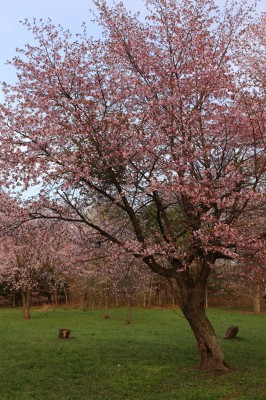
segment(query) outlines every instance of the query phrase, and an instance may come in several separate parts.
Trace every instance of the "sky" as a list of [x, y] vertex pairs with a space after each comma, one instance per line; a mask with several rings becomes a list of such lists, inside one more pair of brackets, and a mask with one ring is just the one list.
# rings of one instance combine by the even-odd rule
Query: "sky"
[[[77, 33], [81, 31], [81, 26], [84, 21], [87, 22], [89, 27], [88, 32], [92, 35], [99, 35], [99, 30], [91, 21], [93, 18], [89, 10], [94, 8], [92, 0], [6, 0], [1, 3], [0, 28], [0, 82], [14, 83], [16, 75], [15, 70], [10, 65], [5, 65], [6, 61], [13, 58], [16, 53], [16, 48], [23, 48], [26, 43], [32, 43], [32, 36], [20, 22], [26, 18], [30, 20], [35, 17], [38, 19], [42, 18], [46, 20], [50, 17], [55, 24], [61, 24], [64, 28], [68, 28], [73, 33]], [[123, 0], [125, 6], [133, 11], [140, 11], [144, 9], [144, 0]], [[266, 0], [259, 0], [258, 10], [266, 12]], [[225, 0], [215, 0], [220, 5], [224, 4]], [[2, 95], [0, 92], [0, 99], [2, 99]]]
[[[26, 43], [32, 43], [32, 36], [20, 22], [27, 18], [31, 20], [34, 18], [46, 20], [50, 17], [55, 25], [60, 24], [65, 28], [70, 30], [73, 33], [80, 33], [82, 23], [85, 22], [89, 25], [88, 33], [92, 35], [99, 35], [100, 30], [90, 21], [94, 18], [90, 11], [96, 8], [91, 0], [6, 0], [1, 3], [0, 26], [0, 82], [13, 83], [17, 74], [12, 66], [6, 65], [6, 61], [12, 59], [16, 53], [16, 48], [23, 48]], [[124, 5], [133, 11], [138, 11], [144, 8], [144, 0], [123, 0]], [[112, 5], [112, 0], [107, 1]]]

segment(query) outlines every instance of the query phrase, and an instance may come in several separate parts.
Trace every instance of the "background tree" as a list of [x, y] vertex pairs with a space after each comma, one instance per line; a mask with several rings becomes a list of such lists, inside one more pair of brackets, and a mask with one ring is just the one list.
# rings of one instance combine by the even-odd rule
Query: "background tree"
[[245, 243], [242, 249], [239, 249], [239, 259], [233, 261], [221, 261], [221, 266], [216, 269], [219, 277], [225, 280], [224, 285], [236, 294], [248, 295], [253, 299], [254, 311], [256, 313], [260, 313], [261, 309], [261, 302], [265, 293], [266, 277], [266, 231], [265, 227], [266, 217], [266, 208], [265, 203], [246, 213], [237, 222], [236, 227], [238, 231], [242, 235], [253, 238], [253, 240]]
[[[38, 43], [19, 51], [12, 63], [18, 71], [18, 81], [14, 86], [4, 85], [6, 99], [1, 108], [1, 147], [3, 166], [12, 165], [7, 174], [10, 181], [25, 185], [42, 184], [42, 190], [33, 208], [32, 217], [52, 218], [85, 224], [101, 237], [111, 242], [115, 253], [128, 253], [141, 260], [157, 274], [175, 280], [178, 286], [179, 304], [195, 335], [201, 356], [201, 368], [227, 370], [220, 343], [205, 313], [204, 299], [208, 277], [217, 260], [238, 258], [238, 248], [256, 239], [237, 234], [234, 224], [239, 217], [263, 200], [261, 181], [265, 173], [265, 93], [256, 79], [249, 81], [250, 71], [257, 75], [254, 65], [260, 56], [255, 45], [257, 34], [261, 37], [260, 45], [263, 49], [266, 29], [258, 28], [264, 20], [252, 20], [252, 10], [241, 3], [233, 2], [220, 12], [212, 0], [147, 0], [147, 16], [145, 24], [125, 9], [121, 3], [109, 9], [105, 0], [95, 0], [99, 15], [98, 22], [103, 26], [103, 40], [94, 40], [83, 34], [73, 38], [70, 33], [49, 23], [24, 22]], [[107, 211], [101, 219], [90, 212], [92, 205], [106, 204]], [[143, 217], [143, 209], [156, 209], [156, 223], [150, 224], [148, 219]], [[114, 208], [119, 211], [120, 218], [113, 223]], [[249, 66], [241, 68], [244, 57]], [[252, 39], [253, 46], [245, 46]], [[180, 228], [180, 214], [183, 222]]]
[[[90, 229], [83, 229], [79, 228], [77, 231], [77, 244], [76, 259], [74, 262], [78, 267], [78, 278], [77, 275], [77, 270], [75, 270], [74, 285], [79, 287], [83, 293], [85, 310], [88, 306], [90, 293], [92, 293], [103, 300], [104, 306], [104, 317], [109, 319], [109, 304], [111, 299], [115, 298], [115, 304], [119, 307], [119, 298], [123, 297], [126, 301], [128, 309], [127, 316], [127, 324], [131, 323], [131, 308], [133, 300], [137, 293], [148, 290], [153, 274], [143, 266], [141, 262], [125, 252], [115, 254], [112, 250], [108, 241], [104, 240], [99, 241], [99, 237], [95, 239], [95, 233]], [[113, 223], [117, 222], [118, 216], [113, 216]], [[105, 215], [105, 210], [99, 211], [99, 215]]]
[[67, 272], [69, 267], [68, 255], [66, 249], [68, 243], [65, 240], [64, 233], [59, 224], [50, 223], [47, 221], [29, 221], [17, 226], [17, 220], [13, 220], [14, 227], [11, 231], [12, 222], [9, 220], [7, 225], [8, 229], [2, 236], [0, 246], [0, 257], [1, 261], [0, 274], [0, 281], [9, 292], [16, 294], [20, 294], [22, 298], [23, 312], [24, 319], [30, 319], [30, 313], [31, 299], [33, 292], [37, 292], [46, 287], [48, 291], [52, 293], [56, 290], [63, 287], [66, 283]]

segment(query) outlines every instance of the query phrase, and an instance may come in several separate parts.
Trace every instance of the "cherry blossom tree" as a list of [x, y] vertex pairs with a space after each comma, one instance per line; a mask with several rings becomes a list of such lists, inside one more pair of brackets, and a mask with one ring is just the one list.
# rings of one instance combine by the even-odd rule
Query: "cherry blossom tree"
[[[0, 281], [9, 292], [21, 294], [22, 298], [23, 312], [24, 319], [30, 319], [30, 311], [32, 292], [39, 291], [42, 286], [46, 286], [51, 293], [65, 285], [67, 281], [67, 273], [69, 266], [69, 256], [63, 230], [59, 224], [49, 223], [41, 221], [30, 221], [22, 223], [17, 226], [17, 220], [14, 220], [14, 214], [13, 219], [5, 220], [6, 229], [2, 233], [0, 241]], [[17, 215], [21, 217], [20, 209]]]
[[266, 220], [266, 204], [264, 203], [254, 210], [251, 210], [240, 217], [237, 222], [236, 227], [240, 235], [252, 238], [251, 242], [247, 240], [244, 247], [239, 252], [240, 256], [238, 260], [230, 261], [221, 260], [216, 272], [220, 278], [224, 279], [224, 285], [230, 290], [239, 295], [239, 293], [252, 297], [254, 306], [254, 311], [257, 315], [261, 310], [261, 301], [265, 295], [266, 281], [266, 230], [265, 226]]
[[37, 289], [39, 283], [42, 279], [43, 271], [41, 267], [41, 253], [42, 241], [36, 239], [36, 231], [31, 223], [30, 226], [24, 226], [11, 235], [1, 240], [1, 268], [0, 279], [9, 290], [14, 293], [20, 292], [22, 296], [23, 308], [23, 315], [24, 319], [30, 319], [30, 305], [32, 292]]
[[[223, 287], [225, 287], [227, 292], [229, 290], [236, 297], [243, 296], [247, 296], [253, 299], [253, 305], [254, 313], [259, 314], [261, 311], [261, 302], [265, 294], [266, 282], [266, 273], [265, 264], [261, 265], [261, 261], [256, 256], [252, 256], [242, 260], [242, 262], [235, 263], [225, 262], [221, 265], [221, 269], [217, 270], [219, 278], [223, 280]], [[223, 293], [225, 288], [222, 288]]]
[[131, 324], [131, 310], [134, 299], [137, 293], [146, 291], [149, 286], [151, 278], [153, 274], [146, 269], [139, 260], [134, 259], [131, 255], [126, 254], [120, 256], [119, 259], [107, 256], [101, 266], [97, 268], [97, 280], [102, 283], [102, 286], [104, 290], [105, 304], [105, 317], [108, 317], [108, 296], [112, 295], [117, 297], [122, 296], [126, 302], [127, 308], [127, 324]]
[[[228, 370], [219, 341], [205, 313], [204, 301], [207, 280], [218, 259], [238, 259], [240, 248], [256, 239], [236, 232], [235, 224], [239, 217], [263, 201], [264, 191], [261, 182], [265, 174], [265, 88], [261, 84], [260, 54], [265, 50], [265, 19], [257, 20], [245, 3], [231, 2], [222, 11], [210, 0], [146, 0], [147, 14], [145, 23], [126, 10], [121, 3], [110, 8], [105, 0], [94, 0], [99, 12], [96, 18], [103, 28], [103, 40], [96, 40], [86, 35], [86, 31], [76, 37], [49, 22], [24, 22], [37, 43], [20, 50], [12, 62], [18, 72], [18, 82], [13, 86], [4, 83], [5, 102], [1, 107], [1, 160], [9, 185], [41, 185], [40, 195], [32, 206], [32, 216], [36, 218], [52, 218], [85, 224], [99, 237], [112, 243], [114, 254], [130, 254], [147, 265], [153, 272], [177, 282], [179, 304], [195, 335], [201, 358], [201, 369]], [[103, 204], [107, 211], [101, 215], [95, 215], [93, 208]], [[256, 44], [259, 36], [260, 53]], [[114, 224], [114, 214], [119, 216]]]
[[[150, 282], [154, 274], [143, 265], [140, 260], [131, 255], [124, 252], [115, 254], [110, 246], [109, 242], [103, 241], [95, 241], [95, 234], [89, 229], [80, 229], [76, 230], [76, 241], [75, 262], [72, 258], [76, 266], [74, 276], [74, 286], [83, 292], [84, 304], [84, 309], [87, 309], [90, 292], [102, 299], [104, 306], [104, 318], [109, 319], [109, 303], [111, 298], [115, 298], [118, 307], [118, 297], [122, 297], [126, 300], [127, 306], [127, 323], [131, 324], [131, 309], [132, 303], [137, 293], [141, 291], [145, 291], [150, 286]], [[102, 215], [106, 212], [103, 210], [98, 214]]]

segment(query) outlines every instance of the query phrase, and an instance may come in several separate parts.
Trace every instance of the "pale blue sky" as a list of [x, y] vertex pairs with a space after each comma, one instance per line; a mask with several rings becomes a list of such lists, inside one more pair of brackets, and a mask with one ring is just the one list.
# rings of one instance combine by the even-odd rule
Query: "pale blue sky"
[[[15, 78], [15, 72], [12, 67], [5, 65], [6, 60], [11, 58], [15, 55], [16, 47], [21, 48], [27, 43], [32, 41], [31, 34], [18, 22], [27, 18], [32, 19], [33, 17], [46, 19], [50, 17], [56, 25], [60, 23], [63, 27], [68, 28], [74, 33], [80, 32], [80, 28], [83, 21], [88, 21], [92, 18], [89, 11], [93, 6], [92, 0], [6, 0], [1, 3], [0, 28], [0, 81], [14, 82]], [[134, 11], [141, 10], [144, 4], [144, 0], [124, 0], [124, 5]], [[266, 12], [266, 0], [260, 0], [258, 10]], [[97, 34], [97, 27], [91, 24], [90, 26], [91, 34]], [[217, 4], [223, 4], [225, 0], [217, 0]]]
[[[92, 0], [6, 0], [1, 3], [0, 26], [0, 81], [14, 82], [15, 78], [15, 70], [10, 66], [5, 65], [6, 61], [14, 56], [16, 52], [16, 48], [23, 48], [25, 44], [32, 42], [32, 36], [19, 21], [23, 20], [27, 18], [31, 19], [35, 17], [38, 19], [42, 18], [46, 20], [50, 17], [56, 25], [60, 23], [64, 28], [69, 28], [72, 33], [77, 33], [81, 31], [81, 26], [83, 21], [90, 21], [92, 17], [89, 10], [94, 7]], [[144, 3], [142, 0], [125, 0], [124, 3], [126, 6], [134, 11], [140, 10]], [[97, 27], [91, 23], [91, 35], [97, 34]]]

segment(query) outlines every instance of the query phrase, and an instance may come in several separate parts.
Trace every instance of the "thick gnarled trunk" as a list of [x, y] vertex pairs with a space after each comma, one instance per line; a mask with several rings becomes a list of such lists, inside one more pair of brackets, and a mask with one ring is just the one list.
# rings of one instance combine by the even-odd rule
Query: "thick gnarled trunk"
[[195, 308], [194, 310], [183, 310], [184, 314], [189, 323], [194, 334], [196, 338], [200, 355], [200, 365], [201, 369], [213, 371], [214, 370], [225, 371], [229, 369], [227, 364], [225, 363], [224, 358], [223, 352], [219, 341], [211, 324], [206, 315], [204, 310], [200, 310]]
[[185, 317], [189, 323], [197, 341], [200, 357], [200, 368], [205, 370], [212, 371], [218, 370], [221, 371], [226, 371], [230, 369], [224, 360], [224, 355], [218, 338], [212, 326], [205, 313], [206, 303], [206, 294], [208, 277], [210, 273], [210, 268], [209, 263], [204, 260], [199, 260], [197, 274], [197, 276], [193, 278], [188, 270], [180, 273], [176, 280], [179, 291], [178, 296], [179, 304]]

